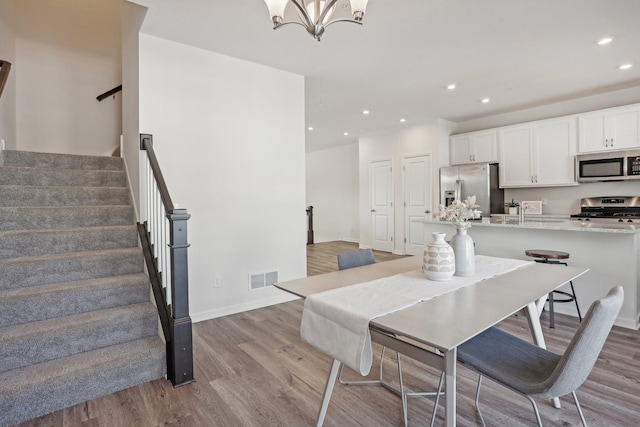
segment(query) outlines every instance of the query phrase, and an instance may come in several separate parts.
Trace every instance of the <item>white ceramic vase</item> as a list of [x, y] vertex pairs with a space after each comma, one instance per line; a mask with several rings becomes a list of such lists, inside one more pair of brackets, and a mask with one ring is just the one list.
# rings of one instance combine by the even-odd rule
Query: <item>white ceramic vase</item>
[[440, 281], [445, 281], [451, 279], [455, 272], [456, 265], [454, 252], [451, 246], [445, 240], [446, 233], [433, 232], [433, 242], [428, 243], [424, 251], [423, 262], [423, 271], [429, 280]]
[[455, 255], [455, 276], [471, 276], [475, 274], [475, 258], [474, 243], [472, 239], [467, 233], [467, 229], [461, 228], [457, 228], [457, 232], [451, 239], [450, 243]]

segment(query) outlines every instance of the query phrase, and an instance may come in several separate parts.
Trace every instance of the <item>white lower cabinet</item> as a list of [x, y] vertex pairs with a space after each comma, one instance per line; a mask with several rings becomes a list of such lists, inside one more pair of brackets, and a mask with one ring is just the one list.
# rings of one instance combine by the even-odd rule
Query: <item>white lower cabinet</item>
[[577, 145], [575, 116], [546, 120], [501, 128], [499, 132], [500, 150], [500, 186], [504, 188], [521, 187], [563, 186], [576, 184], [574, 159]]

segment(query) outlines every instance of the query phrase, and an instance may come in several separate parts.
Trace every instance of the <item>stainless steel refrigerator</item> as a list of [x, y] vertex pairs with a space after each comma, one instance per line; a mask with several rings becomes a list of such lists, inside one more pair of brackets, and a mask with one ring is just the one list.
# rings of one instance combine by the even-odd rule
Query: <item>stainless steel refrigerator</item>
[[479, 206], [483, 217], [487, 217], [491, 214], [504, 214], [504, 190], [499, 188], [499, 183], [498, 164], [480, 163], [474, 164], [446, 167], [440, 168], [440, 203], [446, 206], [450, 205], [453, 200], [463, 200], [472, 195], [476, 195], [476, 202]]

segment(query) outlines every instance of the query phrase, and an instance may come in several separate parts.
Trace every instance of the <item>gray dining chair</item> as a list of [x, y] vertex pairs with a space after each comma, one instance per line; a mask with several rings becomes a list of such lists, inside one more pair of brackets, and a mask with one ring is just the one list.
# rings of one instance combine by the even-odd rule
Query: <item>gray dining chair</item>
[[543, 425], [533, 397], [548, 399], [564, 396], [571, 393], [583, 425], [587, 425], [575, 392], [587, 378], [596, 362], [604, 344], [623, 303], [624, 295], [622, 286], [616, 286], [610, 290], [606, 297], [595, 301], [590, 307], [563, 355], [558, 355], [494, 327], [489, 329], [458, 347], [458, 361], [463, 365], [479, 373], [475, 404], [484, 427], [485, 423], [479, 407], [479, 396], [482, 377], [485, 376], [526, 397], [532, 403], [539, 427]]
[[[435, 402], [430, 425], [434, 426], [436, 408], [438, 404], [438, 398], [442, 394], [441, 390], [444, 374], [441, 374], [438, 392], [408, 392], [405, 387], [402, 372], [401, 357], [400, 353], [397, 353], [397, 363], [399, 383], [399, 388], [384, 380], [383, 371], [383, 363], [386, 347], [383, 346], [381, 351], [379, 369], [379, 379], [369, 380], [345, 381], [342, 376], [344, 364], [340, 365], [339, 375], [338, 379], [341, 384], [346, 385], [380, 385], [400, 395], [402, 400], [403, 418], [405, 427], [408, 425], [408, 409], [407, 398], [414, 396], [436, 396]], [[339, 253], [337, 256], [339, 270], [343, 270], [373, 264], [376, 262], [372, 249], [362, 249], [353, 251]]]
[[338, 254], [337, 256], [338, 266], [339, 270], [343, 270], [366, 265], [373, 264], [376, 262], [372, 249], [359, 249], [359, 250], [344, 252]]

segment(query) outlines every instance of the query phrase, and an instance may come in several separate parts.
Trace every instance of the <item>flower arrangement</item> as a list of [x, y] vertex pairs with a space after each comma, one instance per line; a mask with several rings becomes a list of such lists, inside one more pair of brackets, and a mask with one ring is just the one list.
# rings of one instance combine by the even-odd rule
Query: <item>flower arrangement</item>
[[471, 219], [476, 219], [481, 217], [481, 211], [477, 209], [480, 206], [476, 204], [476, 197], [474, 194], [463, 201], [455, 200], [447, 207], [441, 204], [439, 207], [439, 213], [436, 215], [438, 219], [452, 222], [455, 227], [459, 229], [467, 229], [471, 227], [471, 223], [467, 222]]

